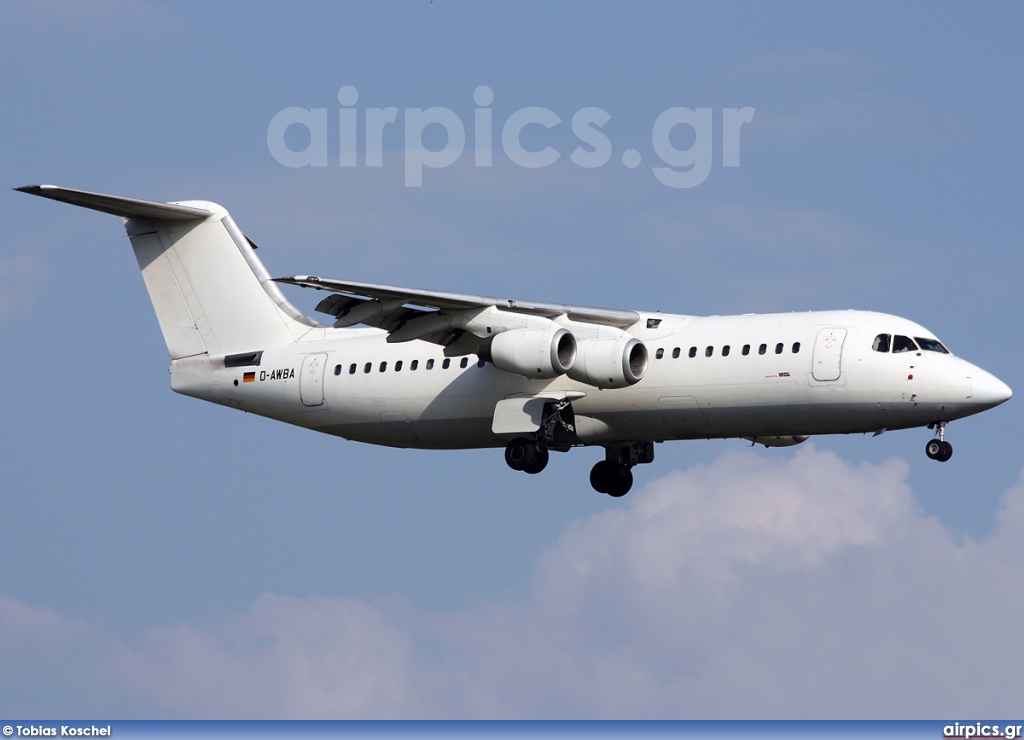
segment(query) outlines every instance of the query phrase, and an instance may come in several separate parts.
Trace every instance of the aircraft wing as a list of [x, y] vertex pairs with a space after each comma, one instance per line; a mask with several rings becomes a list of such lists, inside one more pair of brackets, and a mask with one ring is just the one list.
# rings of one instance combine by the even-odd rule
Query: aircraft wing
[[503, 313], [550, 318], [565, 315], [572, 321], [622, 328], [635, 324], [641, 318], [637, 312], [505, 299], [477, 295], [453, 293], [329, 279], [312, 276], [294, 276], [274, 279], [278, 282], [335, 293], [320, 302], [315, 310], [335, 317], [335, 327], [350, 326], [361, 323], [389, 331], [388, 341], [396, 342], [420, 339], [448, 346], [464, 333], [461, 322], [454, 320], [457, 315], [490, 309]]

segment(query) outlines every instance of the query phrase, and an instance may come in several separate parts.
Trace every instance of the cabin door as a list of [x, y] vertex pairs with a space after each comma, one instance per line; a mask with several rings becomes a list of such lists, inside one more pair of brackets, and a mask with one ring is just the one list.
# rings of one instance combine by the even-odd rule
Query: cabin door
[[847, 332], [846, 328], [824, 328], [819, 331], [813, 351], [812, 366], [812, 375], [815, 380], [822, 381], [834, 381], [840, 379], [842, 348]]
[[306, 406], [312, 407], [322, 405], [324, 401], [323, 378], [327, 357], [325, 353], [307, 354], [303, 360], [300, 372], [299, 385], [301, 402]]

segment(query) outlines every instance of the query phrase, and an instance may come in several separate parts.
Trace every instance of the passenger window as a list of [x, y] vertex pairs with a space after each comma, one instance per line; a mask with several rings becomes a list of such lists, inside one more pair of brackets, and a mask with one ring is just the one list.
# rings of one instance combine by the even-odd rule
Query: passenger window
[[370, 373], [372, 368], [372, 363], [368, 362], [367, 362], [364, 367], [364, 373]]
[[759, 347], [759, 355], [763, 355], [765, 354], [767, 349], [767, 345], [762, 343]]
[[722, 356], [725, 357], [729, 355], [730, 353], [730, 347], [729, 345], [725, 345], [722, 349]]
[[917, 350], [917, 347], [913, 340], [908, 337], [901, 335], [895, 335], [893, 343], [893, 353], [897, 353]]
[[355, 374], [357, 370], [357, 367], [356, 363], [352, 363], [349, 368], [349, 374]]
[[402, 370], [403, 365], [403, 361], [400, 360], [395, 363], [395, 371], [398, 372]]
[[429, 370], [433, 369], [434, 365], [434, 360], [435, 359], [431, 358], [427, 360], [426, 365], [426, 369]]
[[915, 337], [917, 343], [922, 350], [932, 351], [947, 354], [950, 352], [937, 340], [927, 338]]
[[657, 349], [657, 350], [655, 355], [656, 359], [662, 359], [664, 355], [664, 349], [662, 348]]
[[418, 360], [412, 360], [410, 366], [410, 370], [413, 371], [417, 370], [418, 366]]
[[885, 353], [889, 352], [891, 341], [891, 334], [878, 334], [875, 338], [871, 348], [875, 351]]
[[714, 349], [713, 346], [707, 346], [705, 352], [705, 356], [710, 358], [713, 354]]
[[673, 359], [678, 359], [680, 356], [681, 351], [679, 347], [677, 347], [673, 349], [672, 355]]
[[792, 346], [792, 353], [797, 354], [795, 353], [799, 353], [801, 344], [799, 343], [801, 342], [795, 342]]
[[442, 363], [442, 368], [445, 369], [449, 369], [451, 362], [450, 358], [445, 358]]
[[697, 353], [697, 348], [694, 346], [689, 349], [689, 351], [688, 356], [691, 358], [695, 358]]
[[751, 348], [749, 344], [745, 344], [742, 349], [742, 355], [746, 356], [749, 355], [750, 351]]
[[468, 365], [468, 358], [464, 357], [463, 357], [460, 362], [460, 368], [466, 368]]
[[775, 348], [775, 353], [780, 355], [783, 351], [784, 347], [783, 343], [777, 343], [776, 347]]
[[387, 363], [386, 361], [382, 361], [379, 366], [379, 372], [383, 373], [384, 372], [386, 371], [387, 367]]
[[339, 364], [335, 366], [334, 370], [334, 374], [337, 376], [341, 374], [341, 372], [342, 366]]
[[483, 368], [486, 363], [483, 359], [479, 359], [477, 363], [477, 367], [479, 368]]

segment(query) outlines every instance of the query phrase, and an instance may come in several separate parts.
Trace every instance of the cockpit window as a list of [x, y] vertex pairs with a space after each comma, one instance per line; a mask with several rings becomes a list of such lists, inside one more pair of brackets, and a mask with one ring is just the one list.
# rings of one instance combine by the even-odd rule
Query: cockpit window
[[949, 353], [947, 349], [937, 340], [928, 338], [915, 337], [916, 340], [919, 346], [922, 350], [933, 351], [945, 354]]
[[887, 334], [880, 334], [875, 337], [872, 347], [874, 351], [886, 353], [890, 351], [891, 335]]
[[918, 349], [913, 340], [908, 337], [901, 335], [895, 335], [893, 345], [893, 352], [897, 353], [901, 352], [914, 351]]

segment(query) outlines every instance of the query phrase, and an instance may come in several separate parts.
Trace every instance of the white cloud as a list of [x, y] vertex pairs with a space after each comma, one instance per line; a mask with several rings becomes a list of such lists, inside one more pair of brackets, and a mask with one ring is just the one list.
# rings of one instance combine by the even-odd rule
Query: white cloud
[[917, 507], [906, 481], [908, 466], [899, 460], [857, 466], [809, 445], [792, 455], [733, 450], [708, 465], [672, 473], [631, 495], [625, 504], [571, 526], [539, 559], [530, 591], [514, 604], [479, 603], [452, 613], [427, 612], [399, 604], [344, 598], [260, 596], [247, 613], [231, 618], [218, 628], [156, 627], [130, 646], [122, 643], [107, 661], [106, 676], [144, 702], [155, 703], [173, 717], [867, 717], [1010, 716], [1019, 706], [1019, 667], [1024, 657], [1018, 619], [1024, 604], [1024, 481], [1007, 491], [996, 534], [982, 542], [958, 541]]
[[407, 636], [390, 624], [388, 615], [355, 599], [297, 598], [267, 594], [258, 597], [248, 613], [232, 618], [218, 630], [206, 632], [184, 626], [151, 628], [140, 647], [121, 649], [111, 662], [111, 668], [134, 694], [157, 698], [172, 714], [188, 717], [362, 717], [387, 715], [404, 707], [409, 701], [408, 662], [412, 650]]
[[56, 611], [24, 604], [13, 599], [0, 596], [0, 634], [4, 638], [0, 643], [0, 650], [8, 650], [38, 646], [55, 648], [73, 638], [81, 628], [73, 623], [63, 619]]

